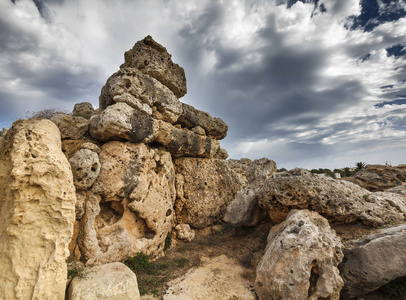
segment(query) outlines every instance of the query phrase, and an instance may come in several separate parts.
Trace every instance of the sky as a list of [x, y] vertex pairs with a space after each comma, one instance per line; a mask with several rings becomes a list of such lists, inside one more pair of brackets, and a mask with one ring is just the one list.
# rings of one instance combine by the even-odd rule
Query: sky
[[370, 164], [406, 164], [406, 0], [147, 0], [0, 0], [0, 128], [10, 127], [13, 122], [34, 112], [49, 108], [56, 108], [71, 111], [76, 102], [90, 102], [97, 108], [101, 88], [124, 60], [124, 52], [149, 34], [171, 53], [173, 61], [185, 69], [188, 94], [179, 100], [223, 119], [229, 126], [228, 136], [220, 142], [233, 159], [266, 157], [275, 161], [279, 168], [331, 168], [352, 167], [360, 161]]

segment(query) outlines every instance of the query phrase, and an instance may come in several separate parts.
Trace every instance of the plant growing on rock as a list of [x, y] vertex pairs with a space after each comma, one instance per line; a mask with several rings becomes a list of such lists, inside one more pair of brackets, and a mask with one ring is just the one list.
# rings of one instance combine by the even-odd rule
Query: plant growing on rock
[[55, 116], [59, 114], [68, 114], [70, 113], [65, 110], [60, 108], [52, 108], [48, 109], [44, 109], [39, 111], [33, 112], [27, 111], [26, 114], [26, 118], [33, 119], [50, 119]]

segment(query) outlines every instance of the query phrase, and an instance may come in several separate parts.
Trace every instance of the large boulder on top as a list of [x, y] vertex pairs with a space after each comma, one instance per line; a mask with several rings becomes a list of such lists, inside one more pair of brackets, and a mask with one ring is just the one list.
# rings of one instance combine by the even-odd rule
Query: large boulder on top
[[291, 209], [310, 209], [319, 213], [329, 219], [343, 223], [349, 223], [360, 219], [364, 224], [375, 226], [392, 223], [402, 223], [406, 218], [406, 205], [405, 196], [398, 194], [382, 192], [372, 193], [365, 189], [357, 185], [347, 181], [337, 180], [323, 175], [313, 174], [306, 170], [302, 169], [295, 169], [288, 172], [277, 173], [267, 180], [259, 190], [258, 195], [260, 206], [266, 210], [273, 221], [278, 223], [284, 220]]
[[103, 145], [100, 155], [101, 171], [92, 188], [85, 196], [84, 213], [80, 221], [81, 229], [78, 240], [82, 255], [88, 264], [98, 264], [121, 260], [129, 256], [134, 256], [139, 252], [156, 257], [162, 255], [166, 236], [171, 230], [174, 222], [175, 182], [175, 175], [171, 155], [162, 149], [151, 148], [144, 144], [137, 144], [117, 142], [110, 142]]
[[365, 237], [361, 240], [353, 241], [351, 247], [344, 249], [344, 259], [339, 268], [345, 284], [341, 294], [346, 299], [364, 295], [397, 278], [406, 276], [406, 223], [395, 227], [383, 229], [372, 235]]
[[87, 133], [89, 126], [88, 120], [82, 117], [78, 117], [65, 114], [59, 114], [49, 119], [57, 125], [60, 131], [62, 139], [79, 139]]
[[315, 212], [304, 210], [292, 210], [284, 222], [272, 228], [268, 237], [268, 244], [263, 257], [257, 267], [257, 275], [255, 283], [255, 288], [260, 300], [271, 299], [335, 299], [339, 299], [343, 282], [337, 267], [343, 258], [342, 248], [343, 246], [339, 238], [330, 227], [328, 221]]
[[30, 120], [16, 121], [0, 145], [0, 271], [0, 299], [64, 299], [65, 292], [67, 268], [66, 263], [69, 253], [68, 246], [72, 238], [75, 215], [75, 189], [70, 165], [61, 150], [61, 137], [58, 128], [49, 120]]
[[175, 94], [177, 98], [180, 98], [187, 93], [186, 79], [184, 69], [172, 61], [171, 56], [163, 46], [153, 40], [151, 36], [147, 36], [142, 40], [136, 43], [131, 50], [125, 52], [125, 63], [119, 68], [124, 68], [129, 67], [138, 69], [144, 73], [154, 78], [170, 89]]
[[228, 204], [235, 198], [237, 192], [241, 189], [242, 185], [238, 177], [229, 166], [226, 161], [217, 159], [184, 158], [174, 159], [176, 178], [176, 201], [175, 205], [176, 215], [178, 223], [182, 223], [189, 224], [196, 228], [201, 228], [206, 227], [223, 218], [225, 212]]
[[368, 165], [358, 172], [352, 177], [348, 181], [355, 183], [368, 190], [374, 192], [379, 191], [383, 191], [406, 183], [406, 166], [393, 167], [389, 165]]

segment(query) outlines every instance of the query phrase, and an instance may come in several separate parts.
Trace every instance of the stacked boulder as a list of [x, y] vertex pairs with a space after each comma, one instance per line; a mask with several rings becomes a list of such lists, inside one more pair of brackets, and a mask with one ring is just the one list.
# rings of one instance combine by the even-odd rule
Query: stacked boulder
[[[101, 92], [98, 111], [88, 103], [77, 103], [72, 115], [60, 115], [51, 119], [62, 131], [63, 149], [72, 167], [77, 198], [74, 236], [70, 246], [71, 257], [91, 265], [118, 261], [141, 252], [155, 258], [163, 255], [165, 240], [174, 228], [202, 228], [222, 219], [228, 205], [243, 186], [239, 176], [225, 159], [228, 155], [218, 141], [226, 136], [228, 128], [225, 122], [178, 100], [186, 93], [186, 80], [183, 68], [172, 62], [171, 55], [149, 36], [135, 44], [133, 48], [125, 53], [125, 63], [107, 81]], [[185, 240], [190, 241], [194, 235], [190, 233]]]

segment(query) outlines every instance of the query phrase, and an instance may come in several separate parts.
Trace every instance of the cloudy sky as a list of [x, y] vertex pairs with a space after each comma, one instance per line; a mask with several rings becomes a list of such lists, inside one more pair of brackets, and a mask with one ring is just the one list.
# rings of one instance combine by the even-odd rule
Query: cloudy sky
[[174, 61], [185, 69], [189, 93], [180, 100], [225, 120], [229, 127], [228, 137], [221, 142], [232, 158], [248, 157], [252, 159], [266, 157], [276, 160], [278, 167], [333, 168], [352, 166], [359, 161], [395, 165], [406, 162], [406, 0], [147, 0], [0, 0], [0, 128], [9, 127], [16, 119], [25, 117], [27, 111], [33, 112], [46, 108], [60, 108], [72, 111], [74, 103], [88, 101], [97, 107], [100, 90], [109, 76], [117, 70], [124, 59], [123, 53], [132, 47], [135, 42], [149, 35], [167, 48]]

